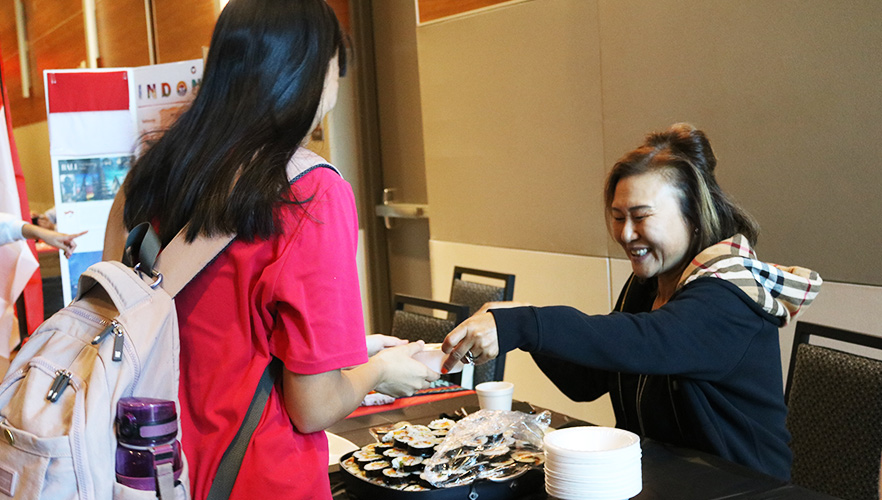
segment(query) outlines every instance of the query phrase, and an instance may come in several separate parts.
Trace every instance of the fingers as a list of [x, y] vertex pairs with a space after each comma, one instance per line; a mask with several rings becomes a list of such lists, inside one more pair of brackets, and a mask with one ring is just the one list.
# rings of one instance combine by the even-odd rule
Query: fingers
[[366, 342], [368, 349], [369, 356], [373, 356], [382, 350], [388, 348], [408, 344], [407, 340], [397, 338], [397, 337], [380, 334], [366, 335]]
[[405, 345], [399, 347], [407, 351], [410, 356], [419, 352], [423, 351], [425, 347], [424, 341], [420, 340], [419, 341], [408, 343]]
[[435, 372], [435, 371], [428, 368], [426, 368], [428, 374], [424, 379], [426, 382], [426, 386], [423, 388], [427, 387], [430, 383], [435, 381], [439, 379], [441, 375], [440, 373]]
[[442, 373], [453, 369], [456, 364], [466, 358], [467, 353], [471, 353], [470, 359], [479, 364], [484, 363], [494, 358], [498, 353], [498, 346], [495, 319], [492, 314], [486, 313], [476, 314], [461, 324], [448, 335], [442, 346], [442, 350], [449, 354], [442, 366]]
[[397, 337], [385, 335], [379, 335], [381, 341], [384, 348], [409, 344], [409, 340], [401, 339]]

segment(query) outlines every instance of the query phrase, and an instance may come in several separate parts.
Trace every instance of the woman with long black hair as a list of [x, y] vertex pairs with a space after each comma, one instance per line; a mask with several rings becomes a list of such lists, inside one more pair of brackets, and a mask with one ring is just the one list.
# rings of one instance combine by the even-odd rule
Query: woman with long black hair
[[[327, 470], [327, 440], [322, 430], [350, 413], [372, 388], [391, 395], [405, 395], [425, 386], [439, 376], [410, 356], [422, 348], [420, 343], [380, 349], [398, 343], [387, 337], [375, 338], [377, 354], [369, 358], [365, 340], [356, 263], [358, 225], [352, 189], [337, 171], [300, 146], [336, 100], [337, 80], [347, 67], [344, 39], [334, 13], [323, 0], [232, 0], [221, 13], [212, 37], [201, 88], [190, 109], [136, 161], [124, 184], [124, 222], [128, 230], [144, 220], [155, 224], [164, 246], [186, 225], [188, 238], [236, 232], [236, 240], [182, 291], [176, 299], [181, 336], [181, 374], [180, 393], [183, 448], [189, 461], [192, 494], [197, 500], [206, 496], [222, 455], [242, 421], [261, 374], [273, 357], [285, 365], [251, 440], [233, 490], [233, 498], [330, 498]], [[118, 257], [119, 229], [110, 228], [105, 257]], [[306, 166], [290, 185], [285, 171], [289, 163]]]

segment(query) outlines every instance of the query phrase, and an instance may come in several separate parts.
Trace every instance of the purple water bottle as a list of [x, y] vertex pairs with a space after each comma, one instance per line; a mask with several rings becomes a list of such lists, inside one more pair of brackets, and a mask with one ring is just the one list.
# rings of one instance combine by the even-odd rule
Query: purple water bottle
[[176, 438], [178, 426], [174, 401], [133, 397], [120, 399], [117, 406], [116, 429], [118, 444], [116, 454], [116, 475], [118, 483], [135, 489], [157, 491], [160, 499], [169, 500], [174, 498], [174, 483], [179, 479], [182, 469], [180, 445]]

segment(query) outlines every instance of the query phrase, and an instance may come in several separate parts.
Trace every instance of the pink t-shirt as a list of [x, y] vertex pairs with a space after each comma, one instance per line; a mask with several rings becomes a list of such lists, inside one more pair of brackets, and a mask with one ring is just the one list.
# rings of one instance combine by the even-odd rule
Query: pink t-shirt
[[[206, 497], [222, 456], [242, 421], [263, 371], [273, 356], [281, 359], [289, 371], [304, 374], [315, 374], [367, 362], [356, 260], [358, 225], [352, 189], [335, 171], [320, 166], [302, 175], [291, 187], [297, 200], [310, 200], [300, 207], [283, 208], [285, 228], [281, 235], [248, 243], [236, 240], [180, 293], [176, 301], [181, 333], [181, 369], [180, 388], [182, 444], [189, 463], [191, 486], [194, 500]], [[238, 499], [297, 499], [331, 498], [327, 471], [328, 453], [325, 432], [302, 434], [293, 427], [285, 408], [278, 378], [245, 455], [231, 498]]]

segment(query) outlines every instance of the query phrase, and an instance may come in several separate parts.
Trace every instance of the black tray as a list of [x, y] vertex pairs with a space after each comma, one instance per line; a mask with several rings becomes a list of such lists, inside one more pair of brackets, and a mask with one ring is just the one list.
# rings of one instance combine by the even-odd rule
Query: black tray
[[[487, 500], [505, 500], [519, 498], [538, 493], [544, 492], [544, 474], [542, 469], [530, 469], [520, 476], [504, 481], [478, 480], [471, 484], [448, 488], [433, 489], [424, 491], [405, 491], [397, 490], [372, 483], [353, 475], [341, 466], [340, 471], [350, 500], [470, 500], [474, 499]], [[341, 464], [355, 452], [350, 452], [340, 458]]]

